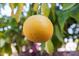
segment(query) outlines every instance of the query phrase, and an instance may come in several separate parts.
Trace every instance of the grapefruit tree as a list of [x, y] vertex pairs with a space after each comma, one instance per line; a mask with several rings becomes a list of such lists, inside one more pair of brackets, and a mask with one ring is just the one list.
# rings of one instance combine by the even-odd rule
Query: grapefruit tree
[[[68, 27], [73, 23], [74, 23], [78, 24], [79, 22], [79, 4], [68, 4], [62, 3], [58, 5], [54, 3], [50, 4], [46, 3], [38, 3], [40, 4], [36, 3], [29, 4], [21, 3], [12, 3], [6, 4], [6, 3], [4, 4], [0, 4], [0, 11], [1, 9], [0, 14], [0, 55], [5, 55], [6, 52], [8, 55], [12, 55], [14, 52], [13, 47], [14, 47], [18, 55], [53, 55], [53, 53], [57, 51], [57, 49], [63, 45], [64, 43], [64, 38], [70, 36], [78, 35], [79, 33], [77, 34], [69, 34], [67, 31]], [[42, 43], [41, 48], [39, 52], [36, 48], [38, 46], [35, 44], [40, 43], [38, 42]], [[11, 11], [9, 12], [11, 13], [3, 13], [3, 11], [7, 12], [8, 11], [7, 8]], [[25, 46], [25, 50], [23, 49]], [[11, 14], [8, 16], [6, 15]], [[7, 5], [7, 7], [5, 6]], [[79, 47], [78, 48], [79, 50]]]

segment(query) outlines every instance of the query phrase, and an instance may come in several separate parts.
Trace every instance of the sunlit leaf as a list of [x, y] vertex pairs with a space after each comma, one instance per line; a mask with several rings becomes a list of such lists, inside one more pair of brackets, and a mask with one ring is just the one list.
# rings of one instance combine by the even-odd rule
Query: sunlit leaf
[[4, 35], [4, 33], [2, 32], [0, 32], [0, 37], [3, 37]]
[[52, 55], [54, 51], [54, 47], [52, 41], [49, 39], [45, 44], [45, 49], [48, 54]]
[[4, 47], [0, 48], [0, 56], [3, 56], [5, 52]]
[[0, 39], [0, 48], [4, 46], [5, 44], [5, 40], [4, 39]]
[[23, 7], [24, 4], [22, 3], [20, 4], [18, 4], [18, 9], [15, 15], [16, 20], [17, 24], [20, 20], [21, 15]]
[[13, 11], [14, 8], [14, 3], [10, 3], [10, 6]]
[[43, 5], [42, 3], [41, 10], [43, 15], [45, 16], [49, 16], [50, 8], [49, 10], [48, 4], [44, 3]]
[[12, 11], [11, 10], [11, 15], [13, 18], [14, 14], [14, 7], [15, 9], [14, 3], [10, 3], [10, 7]]
[[33, 9], [36, 13], [38, 10], [39, 4], [38, 3], [34, 3]]

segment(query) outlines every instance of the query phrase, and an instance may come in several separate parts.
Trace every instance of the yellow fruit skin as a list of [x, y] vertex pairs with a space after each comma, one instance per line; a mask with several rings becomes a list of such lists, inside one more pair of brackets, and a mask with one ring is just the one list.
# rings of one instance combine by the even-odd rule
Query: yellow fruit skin
[[53, 25], [50, 20], [46, 17], [41, 15], [34, 15], [29, 17], [25, 20], [25, 21], [23, 25], [23, 32], [24, 36], [28, 38], [28, 40], [32, 41], [33, 42], [44, 42], [51, 38], [53, 34]]

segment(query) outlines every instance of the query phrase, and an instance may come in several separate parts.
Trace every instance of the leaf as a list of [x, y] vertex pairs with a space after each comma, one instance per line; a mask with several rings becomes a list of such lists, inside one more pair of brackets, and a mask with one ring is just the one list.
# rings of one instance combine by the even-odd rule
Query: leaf
[[52, 42], [50, 38], [45, 44], [45, 49], [48, 54], [52, 55], [52, 54], [54, 51], [54, 47]]
[[2, 32], [0, 32], [0, 38], [4, 36], [4, 33]]
[[53, 3], [51, 8], [52, 12], [53, 19], [55, 22], [56, 17], [55, 13], [56, 15], [56, 5], [57, 4]]
[[4, 27], [5, 26], [7, 25], [4, 23], [5, 19], [3, 16], [1, 19], [0, 17], [0, 28]]
[[62, 3], [62, 4], [63, 9], [61, 10], [67, 10], [73, 7], [76, 3]]
[[21, 15], [24, 3], [23, 5], [23, 3], [19, 3], [18, 5], [18, 9], [15, 15], [16, 22], [18, 23], [20, 20]]
[[0, 56], [3, 56], [5, 52], [4, 47], [0, 48]]
[[29, 11], [27, 13], [27, 17], [25, 18], [29, 18], [28, 17], [33, 15], [33, 11], [32, 13], [33, 9], [32, 11], [33, 7], [30, 3]]
[[72, 16], [79, 24], [79, 4], [75, 5], [74, 8], [73, 6], [74, 10], [72, 10], [71, 18]]
[[71, 16], [76, 19], [79, 24], [79, 13], [77, 13], [74, 15]]
[[4, 47], [5, 51], [6, 54], [7, 52], [9, 56], [10, 55], [12, 54], [11, 45], [12, 44], [6, 43]]
[[[62, 31], [63, 33], [64, 29], [64, 25], [69, 17], [73, 14], [74, 15], [76, 14], [74, 14], [78, 6], [78, 4], [76, 7], [75, 3], [72, 7], [65, 10], [57, 10], [56, 14], [57, 14], [59, 24]], [[67, 6], [68, 6], [68, 5], [67, 4]], [[74, 5], [75, 5], [75, 6], [74, 7]]]
[[15, 46], [15, 47], [18, 53], [21, 53], [19, 52], [21, 48], [20, 49], [18, 45]]
[[38, 10], [39, 4], [38, 3], [34, 3], [33, 9], [36, 13]]
[[22, 39], [21, 42], [22, 47], [23, 45], [27, 45], [28, 43], [27, 39], [25, 40], [26, 39]]
[[49, 16], [50, 8], [49, 10], [48, 4], [45, 3], [41, 5], [41, 9], [42, 15], [47, 16]]
[[14, 8], [14, 3], [10, 3], [10, 6], [13, 11]]
[[14, 12], [13, 14], [14, 10], [15, 6], [14, 8], [14, 3], [10, 3], [10, 7], [12, 11], [11, 14], [12, 18], [14, 16]]
[[59, 41], [63, 42], [63, 35], [58, 26], [56, 24], [55, 26], [55, 34], [59, 40]]
[[62, 47], [60, 46], [65, 42], [61, 42], [56, 35], [53, 35], [52, 40], [52, 41], [54, 48], [54, 52], [56, 52], [58, 48]]
[[0, 39], [0, 48], [2, 48], [5, 44], [5, 40], [4, 39]]
[[59, 24], [62, 31], [63, 33], [64, 29], [63, 31], [64, 25], [65, 23], [68, 18], [69, 18], [70, 14], [70, 13], [67, 12], [69, 11], [57, 11], [57, 13], [58, 19], [57, 19]]

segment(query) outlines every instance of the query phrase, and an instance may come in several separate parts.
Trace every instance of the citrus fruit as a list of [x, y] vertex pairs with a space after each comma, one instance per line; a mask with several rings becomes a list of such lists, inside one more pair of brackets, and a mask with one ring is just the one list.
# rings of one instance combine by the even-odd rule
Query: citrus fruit
[[25, 21], [23, 25], [23, 33], [26, 38], [27, 36], [27, 39], [33, 42], [44, 42], [51, 38], [53, 34], [53, 25], [49, 19], [45, 16], [39, 15], [35, 15], [28, 17]]

